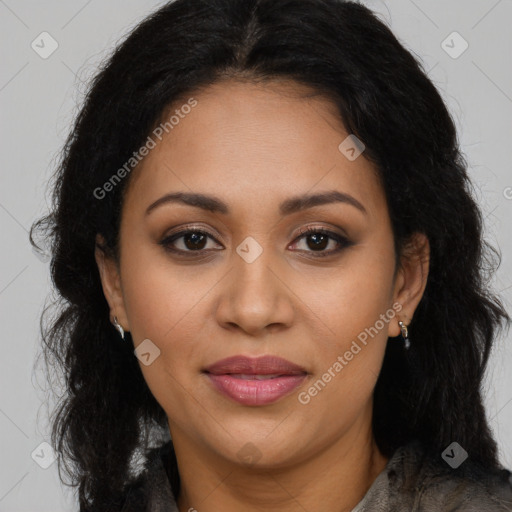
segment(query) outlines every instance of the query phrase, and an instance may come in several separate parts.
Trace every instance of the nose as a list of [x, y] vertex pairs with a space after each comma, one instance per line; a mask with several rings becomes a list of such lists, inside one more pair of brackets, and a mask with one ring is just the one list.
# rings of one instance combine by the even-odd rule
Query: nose
[[283, 271], [283, 265], [287, 264], [271, 258], [270, 250], [265, 250], [255, 261], [249, 262], [245, 260], [235, 252], [233, 256], [233, 266], [224, 279], [216, 314], [218, 323], [227, 329], [240, 329], [249, 334], [255, 336], [284, 329], [292, 325], [295, 312], [293, 301], [294, 294]]

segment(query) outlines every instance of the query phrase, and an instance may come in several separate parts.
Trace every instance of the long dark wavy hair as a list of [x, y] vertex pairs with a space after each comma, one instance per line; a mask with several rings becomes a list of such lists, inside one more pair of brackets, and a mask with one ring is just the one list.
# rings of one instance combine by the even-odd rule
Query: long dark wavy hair
[[431, 245], [430, 269], [425, 292], [409, 327], [412, 345], [406, 353], [398, 343], [389, 342], [374, 396], [373, 430], [379, 449], [388, 457], [400, 446], [415, 439], [437, 457], [452, 442], [456, 440], [476, 463], [487, 469], [498, 468], [497, 447], [487, 422], [481, 396], [482, 378], [498, 328], [511, 320], [499, 299], [490, 289], [489, 281], [500, 262], [500, 253], [483, 239], [483, 220], [473, 193], [453, 121], [441, 97], [417, 58], [404, 48], [390, 30], [369, 8], [354, 2], [339, 0], [178, 0], [165, 5], [145, 19], [119, 44], [94, 78], [64, 148], [53, 181], [53, 211], [32, 225], [31, 238], [45, 236], [51, 247], [51, 275], [59, 296], [42, 315], [44, 365], [51, 380], [57, 371], [66, 386], [52, 417], [52, 442], [59, 456], [59, 476], [65, 470], [84, 510], [95, 503], [95, 510], [122, 505], [126, 484], [136, 476], [136, 454], [146, 454], [149, 446], [168, 432], [167, 416], [148, 388], [130, 342], [122, 341], [111, 324], [94, 255], [96, 234], [104, 235], [104, 252], [118, 258], [118, 237], [123, 195], [129, 175], [100, 200], [94, 194], [139, 148], [175, 102], [224, 79], [258, 81], [290, 79], [333, 101], [348, 132], [356, 135], [367, 146], [364, 156], [376, 165], [388, 203], [395, 242], [397, 262], [413, 232], [425, 233]]

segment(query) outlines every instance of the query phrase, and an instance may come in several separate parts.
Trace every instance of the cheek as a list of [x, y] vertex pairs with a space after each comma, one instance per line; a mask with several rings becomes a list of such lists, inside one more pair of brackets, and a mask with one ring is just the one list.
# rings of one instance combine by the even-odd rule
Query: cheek
[[199, 340], [210, 338], [203, 331], [207, 325], [206, 318], [211, 312], [208, 308], [209, 303], [205, 293], [215, 285], [216, 280], [207, 277], [190, 279], [178, 271], [171, 274], [154, 266], [139, 277], [135, 274], [130, 288], [126, 294], [127, 312], [130, 323], [131, 332], [135, 347], [145, 339], [150, 339], [161, 352], [154, 368], [148, 367], [153, 372], [159, 371], [169, 374], [183, 383], [191, 378], [197, 367], [198, 372], [204, 349]]
[[[304, 300], [317, 314], [322, 331], [334, 336], [341, 348], [367, 329], [377, 324], [380, 336], [387, 338], [387, 328], [390, 322], [378, 322], [382, 314], [392, 317], [394, 310], [390, 311], [393, 288], [394, 255], [392, 245], [375, 242], [357, 245], [350, 249], [337, 267], [330, 270], [327, 275], [319, 276], [317, 280], [305, 275], [300, 277], [300, 286], [304, 291]], [[310, 286], [313, 281], [316, 286]]]
[[[195, 271], [195, 279], [192, 278], [192, 266], [184, 271], [177, 267], [171, 268], [169, 264], [163, 264], [156, 259], [142, 259], [142, 255], [133, 253], [133, 258], [127, 258], [125, 268], [127, 278], [123, 280], [123, 288], [126, 310], [130, 323], [131, 335], [136, 349], [144, 340], [149, 339], [156, 348], [151, 348], [159, 355], [148, 365], [139, 363], [145, 380], [154, 397], [166, 411], [187, 410], [195, 410], [196, 404], [187, 390], [192, 390], [191, 380], [197, 377], [202, 354], [201, 347], [196, 341], [201, 338], [201, 330], [205, 323], [204, 319], [207, 314], [205, 296], [206, 291], [214, 285], [215, 280], [207, 278], [201, 279]], [[145, 261], [149, 263], [141, 266], [139, 261]]]
[[326, 333], [316, 337], [312, 329], [311, 334], [315, 340], [315, 373], [308, 386], [304, 390], [300, 401], [312, 416], [323, 416], [325, 421], [342, 428], [346, 426], [347, 418], [355, 418], [359, 415], [364, 404], [368, 404], [372, 394], [381, 368], [387, 342], [389, 326], [396, 314], [389, 302], [389, 288], [385, 284], [391, 285], [391, 281], [384, 267], [373, 266], [372, 271], [356, 266], [344, 276], [340, 273], [338, 282], [331, 282], [328, 289], [315, 298], [324, 304], [324, 308], [318, 307], [317, 332]]
[[216, 282], [205, 272], [200, 273], [195, 265], [176, 265], [160, 246], [153, 242], [149, 242], [144, 236], [134, 237], [126, 241], [123, 247], [123, 256], [121, 262], [121, 275], [123, 286], [123, 298], [130, 324], [130, 329], [135, 343], [148, 337], [163, 348], [173, 337], [173, 332], [182, 328], [189, 320], [190, 313], [202, 300], [206, 290]]
[[336, 416], [336, 411], [343, 410], [349, 416], [357, 413], [357, 409], [368, 400], [371, 395], [380, 371], [388, 337], [389, 328], [397, 313], [391, 302], [393, 286], [394, 254], [391, 239], [383, 237], [354, 247], [338, 267], [330, 271], [328, 278], [321, 279], [322, 285], [311, 288], [309, 279], [304, 276], [301, 287], [311, 290], [305, 301], [315, 313], [317, 331], [326, 335], [317, 336], [315, 349], [318, 362], [312, 386], [308, 387], [304, 401], [310, 400], [311, 410], [315, 409], [319, 415], [327, 402], [334, 406], [333, 411], [326, 414]]

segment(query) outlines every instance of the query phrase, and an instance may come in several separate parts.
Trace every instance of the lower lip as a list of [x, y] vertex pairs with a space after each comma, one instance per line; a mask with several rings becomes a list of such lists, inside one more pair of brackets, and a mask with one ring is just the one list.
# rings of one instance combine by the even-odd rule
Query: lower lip
[[206, 374], [217, 390], [235, 401], [244, 405], [254, 406], [270, 404], [278, 400], [291, 392], [301, 384], [307, 376], [306, 374], [284, 376], [263, 380], [248, 380], [237, 378], [232, 375], [226, 374], [216, 375], [208, 373]]

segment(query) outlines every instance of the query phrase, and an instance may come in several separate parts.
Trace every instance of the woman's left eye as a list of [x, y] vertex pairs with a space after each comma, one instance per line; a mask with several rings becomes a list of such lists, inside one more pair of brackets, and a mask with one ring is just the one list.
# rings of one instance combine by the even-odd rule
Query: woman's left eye
[[[317, 228], [311, 227], [301, 232], [301, 235], [295, 240], [304, 241], [307, 249], [299, 249], [308, 252], [315, 252], [320, 254], [314, 255], [321, 257], [330, 255], [336, 253], [352, 244], [348, 239], [343, 236], [323, 228]], [[324, 250], [329, 246], [330, 242], [335, 248], [328, 250]]]

